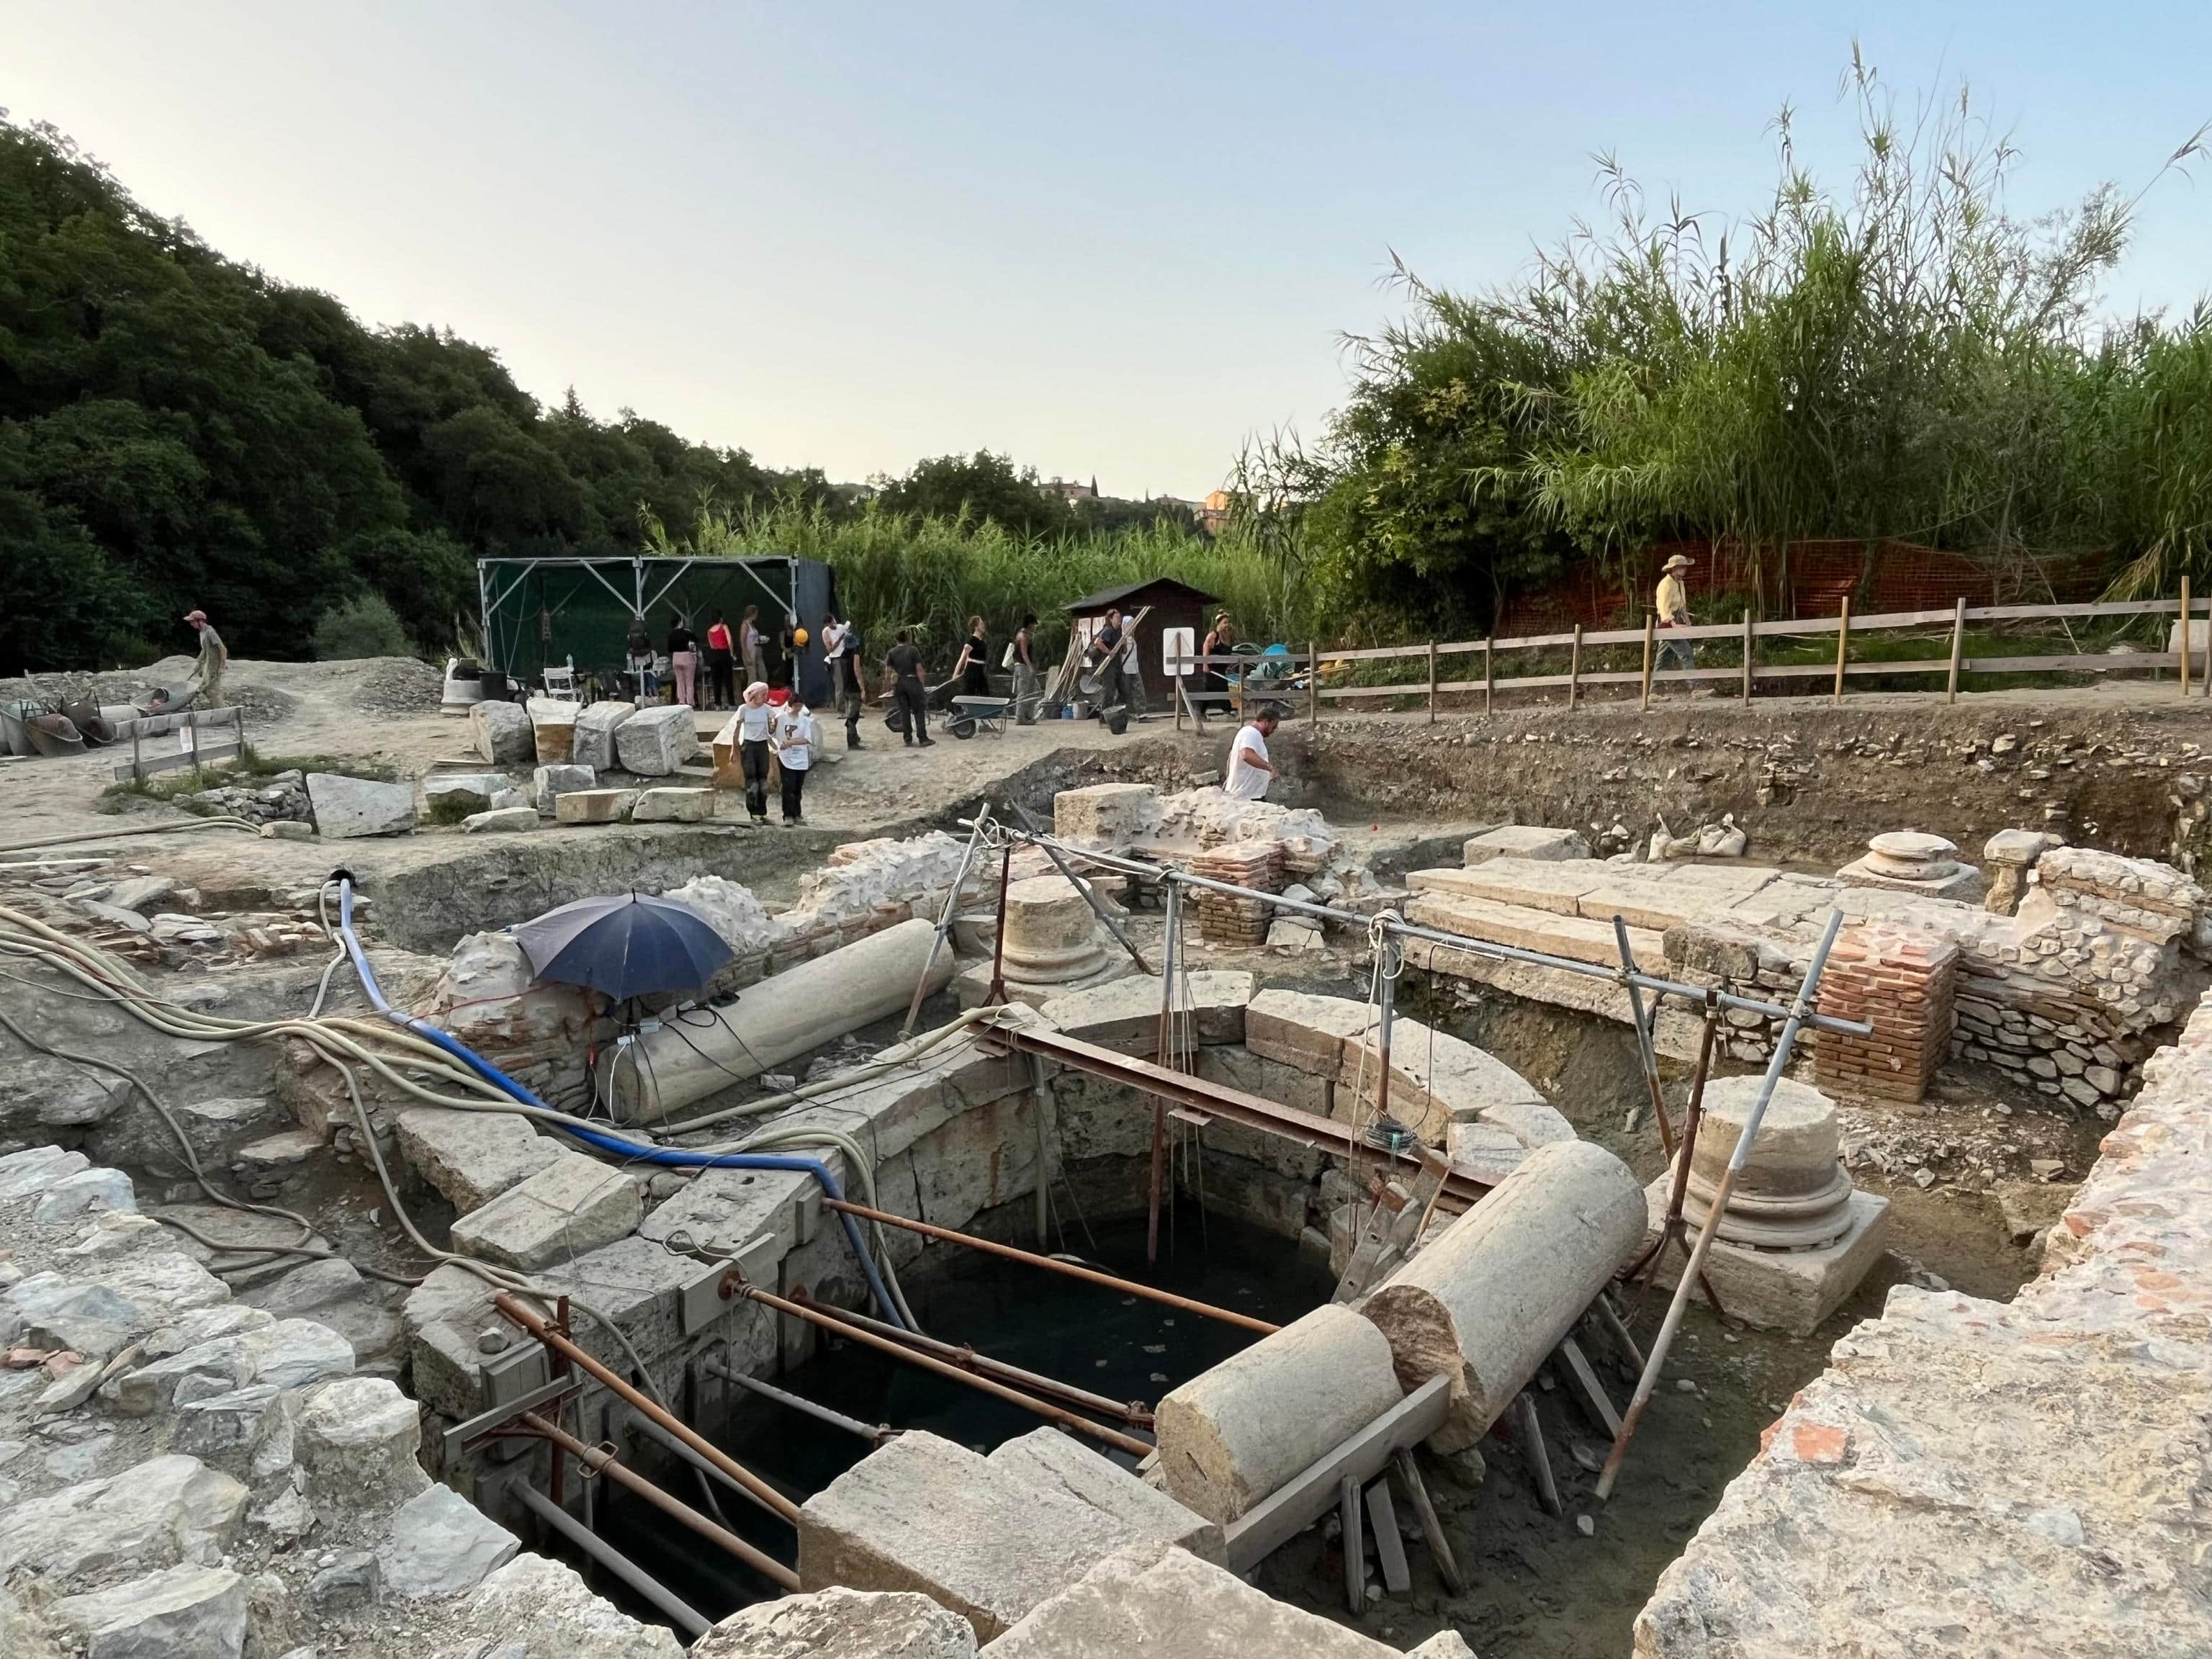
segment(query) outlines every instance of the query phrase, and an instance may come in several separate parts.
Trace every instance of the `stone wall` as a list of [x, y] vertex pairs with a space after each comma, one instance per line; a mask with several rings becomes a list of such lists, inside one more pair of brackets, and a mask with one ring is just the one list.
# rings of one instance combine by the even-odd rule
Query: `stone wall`
[[[2205, 1170], [2212, 1154], [2212, 1006], [2199, 1006], [2179, 1039], [2145, 1066], [2144, 1085], [2050, 1239], [2044, 1273], [2006, 1306], [1948, 1291], [1893, 1289], [1883, 1313], [1837, 1343], [1829, 1370], [1798, 1394], [1680, 1558], [1663, 1573], [1635, 1629], [1638, 1659], [1857, 1659], [1872, 1653], [2191, 1655], [2212, 1650], [2212, 1608], [2202, 1593], [2203, 1565], [2212, 1540], [2212, 1221]], [[1624, 1480], [1662, 1478], [1631, 1455]]]

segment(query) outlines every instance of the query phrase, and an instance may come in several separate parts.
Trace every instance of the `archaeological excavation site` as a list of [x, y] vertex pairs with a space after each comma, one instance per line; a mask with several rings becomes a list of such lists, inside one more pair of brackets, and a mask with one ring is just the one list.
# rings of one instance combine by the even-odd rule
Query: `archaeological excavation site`
[[1268, 800], [1224, 793], [1225, 732], [1047, 722], [919, 753], [872, 745], [822, 768], [799, 827], [748, 824], [679, 704], [395, 712], [350, 769], [329, 757], [368, 668], [238, 664], [243, 733], [325, 768], [208, 782], [197, 805], [112, 789], [93, 755], [0, 771], [0, 1651], [12, 1659], [930, 1659], [1115, 1656], [2179, 1656], [2212, 1653], [2212, 913], [2202, 886], [2212, 704], [2119, 695], [1723, 702], [1285, 720]]

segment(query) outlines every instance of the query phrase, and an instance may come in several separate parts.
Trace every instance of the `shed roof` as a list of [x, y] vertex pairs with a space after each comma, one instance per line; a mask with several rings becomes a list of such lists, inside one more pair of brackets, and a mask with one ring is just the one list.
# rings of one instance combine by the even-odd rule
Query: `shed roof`
[[1133, 600], [1152, 604], [1183, 604], [1201, 605], [1213, 602], [1217, 597], [1171, 578], [1157, 577], [1099, 591], [1072, 603], [1065, 608], [1072, 614], [1081, 615], [1102, 611], [1110, 606], [1126, 606]]

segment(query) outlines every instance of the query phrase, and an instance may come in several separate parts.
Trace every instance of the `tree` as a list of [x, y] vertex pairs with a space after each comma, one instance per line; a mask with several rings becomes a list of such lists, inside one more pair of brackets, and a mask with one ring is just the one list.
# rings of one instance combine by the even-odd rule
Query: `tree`
[[884, 509], [895, 514], [995, 524], [1025, 535], [1050, 534], [1066, 528], [1072, 520], [1067, 503], [1058, 493], [1043, 486], [1034, 466], [1017, 469], [1010, 457], [980, 449], [972, 455], [953, 454], [923, 459], [903, 478], [887, 482], [879, 496]]

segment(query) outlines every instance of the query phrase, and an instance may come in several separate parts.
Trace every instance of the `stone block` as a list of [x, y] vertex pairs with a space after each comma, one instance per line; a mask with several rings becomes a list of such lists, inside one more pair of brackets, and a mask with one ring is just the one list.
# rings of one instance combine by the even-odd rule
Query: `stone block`
[[289, 1464], [293, 1448], [292, 1414], [295, 1401], [289, 1392], [265, 1382], [180, 1403], [177, 1409], [174, 1449], [243, 1476], [276, 1472]]
[[831, 1588], [755, 1604], [724, 1619], [690, 1648], [690, 1659], [971, 1659], [976, 1651], [975, 1633], [965, 1619], [915, 1592], [873, 1592]]
[[387, 1589], [407, 1600], [447, 1595], [471, 1589], [515, 1555], [520, 1540], [477, 1510], [452, 1488], [434, 1484], [400, 1507], [392, 1516], [389, 1529], [376, 1552], [380, 1575]]
[[627, 817], [640, 792], [625, 789], [592, 789], [562, 793], [555, 801], [555, 818], [560, 824], [601, 824], [622, 822]]
[[678, 822], [692, 823], [710, 821], [714, 815], [715, 792], [707, 787], [664, 787], [646, 789], [639, 793], [631, 812], [632, 822]]
[[409, 833], [416, 825], [415, 787], [409, 783], [388, 783], [328, 774], [310, 773], [305, 781], [317, 832], [325, 839], [364, 838]]
[[779, 1256], [812, 1237], [822, 1218], [815, 1197], [821, 1190], [813, 1176], [808, 1172], [712, 1169], [703, 1171], [680, 1191], [655, 1207], [639, 1226], [638, 1236], [656, 1248], [674, 1242], [717, 1253], [733, 1252], [764, 1235], [776, 1239]]
[[535, 755], [532, 716], [521, 706], [504, 701], [485, 700], [472, 705], [468, 716], [472, 744], [478, 756], [496, 766], [512, 767], [531, 763]]
[[412, 1392], [416, 1398], [452, 1419], [466, 1418], [485, 1408], [476, 1339], [479, 1330], [506, 1324], [491, 1305], [492, 1288], [462, 1267], [446, 1263], [437, 1267], [407, 1296], [401, 1312]]
[[1159, 830], [1164, 811], [1158, 790], [1149, 784], [1109, 783], [1059, 792], [1054, 799], [1054, 828], [1057, 836], [1073, 844], [1103, 851], [1122, 848]]
[[542, 763], [559, 763], [572, 758], [577, 722], [582, 708], [578, 703], [541, 698], [531, 698], [526, 708], [532, 724], [536, 759]]
[[1354, 1045], [1376, 1025], [1377, 1017], [1370, 1006], [1346, 999], [1271, 988], [1254, 995], [1246, 1013], [1245, 1048], [1252, 1054], [1333, 1083], [1349, 1077], [1356, 1063]]
[[542, 815], [553, 816], [558, 798], [568, 793], [592, 790], [596, 786], [597, 775], [593, 768], [569, 763], [538, 765], [532, 773], [531, 793], [532, 803]]
[[799, 1570], [804, 1590], [841, 1585], [859, 1590], [918, 1591], [968, 1620], [980, 1642], [988, 1642], [1113, 1552], [1143, 1541], [1125, 1525], [1062, 1491], [1040, 1488], [967, 1449], [926, 1431], [912, 1430], [870, 1455], [803, 1505], [799, 1523]]
[[[1850, 1295], [1883, 1254], [1890, 1230], [1890, 1201], [1885, 1197], [1855, 1189], [1849, 1197], [1850, 1227], [1842, 1237], [1818, 1248], [1768, 1250], [1716, 1238], [1709, 1249], [1705, 1270], [1730, 1317], [1757, 1327], [1807, 1337]], [[1671, 1188], [1671, 1173], [1664, 1173], [1644, 1189], [1647, 1209], [1646, 1246], [1662, 1231]], [[1677, 1283], [1684, 1258], [1679, 1250], [1662, 1251], [1656, 1282], [1667, 1289]]]
[[462, 828], [465, 833], [505, 833], [525, 832], [539, 828], [539, 816], [535, 807], [524, 804], [471, 814], [462, 821]]
[[[1049, 1000], [1039, 1011], [1049, 1023], [1071, 1036], [1120, 1052], [1149, 1058], [1157, 1052], [1160, 997], [1157, 981], [1131, 976]], [[1201, 970], [1187, 978], [1188, 1003], [1181, 1005], [1192, 1017], [1200, 1043], [1241, 1043], [1247, 1041], [1245, 1012], [1256, 990], [1256, 978], [1247, 971]]]
[[457, 1220], [449, 1232], [453, 1249], [524, 1271], [533, 1271], [596, 1249], [635, 1230], [642, 1214], [639, 1188], [634, 1176], [580, 1154], [562, 1151], [556, 1159], [485, 1205]]
[[[1199, 1659], [1200, 1656], [1235, 1656], [1249, 1659], [1395, 1659], [1399, 1650], [1334, 1620], [1277, 1599], [1226, 1570], [1180, 1550], [1152, 1547], [1121, 1552], [1098, 1564], [1066, 1590], [1046, 1600], [982, 1650], [986, 1659], [1123, 1659], [1131, 1655], [1157, 1656], [1157, 1659]], [[1445, 1646], [1429, 1644], [1417, 1650], [1435, 1659], [1455, 1659], [1468, 1650], [1455, 1635]]]
[[307, 1395], [297, 1420], [295, 1439], [297, 1459], [307, 1477], [308, 1496], [320, 1507], [361, 1509], [384, 1506], [417, 1497], [429, 1484], [417, 1461], [421, 1440], [418, 1407], [387, 1378], [354, 1376], [327, 1381]]
[[[550, 1292], [568, 1291], [616, 1322], [649, 1360], [679, 1347], [684, 1334], [680, 1324], [678, 1302], [681, 1285], [698, 1277], [702, 1265], [691, 1257], [677, 1255], [644, 1237], [632, 1234], [543, 1271], [538, 1280]], [[592, 1320], [579, 1327], [578, 1341], [618, 1370], [627, 1365], [621, 1347]]]
[[1514, 858], [1547, 862], [1591, 859], [1592, 850], [1577, 832], [1537, 826], [1506, 825], [1490, 830], [1468, 839], [1462, 847], [1463, 867], [1473, 867], [1499, 858]]
[[1045, 1426], [1003, 1443], [988, 1455], [986, 1461], [1039, 1487], [1062, 1492], [1122, 1523], [1145, 1540], [1182, 1548], [1218, 1565], [1227, 1565], [1222, 1529], [1058, 1428]]
[[665, 776], [700, 753], [694, 711], [685, 704], [672, 704], [639, 709], [620, 725], [615, 734], [617, 763], [621, 769], [642, 776]]
[[571, 759], [574, 763], [600, 771], [612, 769], [616, 763], [615, 739], [621, 726], [636, 713], [636, 704], [622, 701], [605, 701], [583, 707], [575, 720]]
[[225, 1567], [180, 1565], [106, 1589], [64, 1598], [52, 1606], [53, 1619], [84, 1638], [86, 1659], [239, 1659], [244, 1650], [248, 1619], [247, 1581]]
[[481, 812], [489, 809], [494, 796], [508, 787], [508, 779], [504, 773], [434, 773], [425, 776], [422, 785], [425, 807], [434, 811], [440, 807], [464, 808], [470, 812]]
[[414, 1172], [442, 1194], [462, 1216], [474, 1212], [560, 1158], [562, 1149], [556, 1141], [538, 1133], [526, 1120], [511, 1115], [415, 1106], [398, 1114], [396, 1125], [398, 1150]]

